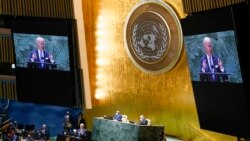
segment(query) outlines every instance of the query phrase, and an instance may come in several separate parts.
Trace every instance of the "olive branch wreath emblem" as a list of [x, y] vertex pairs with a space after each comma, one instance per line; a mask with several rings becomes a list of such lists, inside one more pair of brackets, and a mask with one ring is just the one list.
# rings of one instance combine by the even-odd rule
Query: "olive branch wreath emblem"
[[134, 47], [135, 51], [141, 59], [143, 59], [147, 61], [147, 60], [152, 59], [154, 61], [159, 60], [164, 54], [167, 49], [167, 33], [166, 29], [163, 25], [159, 23], [159, 27], [163, 36], [162, 35], [162, 40], [161, 45], [158, 51], [155, 55], [145, 55], [141, 49], [138, 45], [138, 43], [136, 39], [136, 36], [138, 28], [138, 24], [135, 25], [132, 32], [132, 43]]

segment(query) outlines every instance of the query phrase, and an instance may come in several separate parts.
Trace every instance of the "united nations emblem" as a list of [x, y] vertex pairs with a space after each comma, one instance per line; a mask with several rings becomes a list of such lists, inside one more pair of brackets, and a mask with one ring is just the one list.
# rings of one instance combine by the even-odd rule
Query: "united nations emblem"
[[145, 0], [138, 3], [130, 12], [126, 21], [124, 35], [125, 46], [129, 56], [133, 63], [142, 70], [146, 72], [154, 73], [154, 74], [168, 71], [172, 68], [179, 58], [183, 43], [182, 33], [180, 24], [178, 19], [174, 11], [165, 3], [159, 0]]

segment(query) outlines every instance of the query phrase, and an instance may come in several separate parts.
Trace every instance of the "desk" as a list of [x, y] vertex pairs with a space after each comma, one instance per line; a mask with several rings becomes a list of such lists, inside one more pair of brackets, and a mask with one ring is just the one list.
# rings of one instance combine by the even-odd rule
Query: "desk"
[[156, 141], [160, 132], [164, 132], [164, 126], [142, 126], [129, 123], [124, 123], [116, 121], [105, 119], [101, 117], [95, 117], [93, 120], [93, 127], [91, 139], [95, 141]]

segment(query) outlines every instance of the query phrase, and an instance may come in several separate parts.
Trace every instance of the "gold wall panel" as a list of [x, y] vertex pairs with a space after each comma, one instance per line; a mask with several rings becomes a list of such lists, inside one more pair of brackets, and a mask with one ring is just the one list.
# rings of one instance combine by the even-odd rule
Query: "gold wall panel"
[[[107, 115], [113, 115], [116, 110], [120, 110], [122, 114], [128, 115], [128, 120], [139, 121], [139, 114], [144, 114], [146, 118], [150, 118], [153, 124], [160, 124], [165, 126], [165, 133], [171, 135], [177, 136], [186, 140], [204, 140], [233, 141], [237, 139], [234, 137], [200, 129], [189, 73], [185, 48], [182, 50], [180, 58], [173, 69], [166, 73], [158, 75], [153, 75], [147, 74], [139, 70], [130, 60], [124, 48], [123, 33], [123, 28], [127, 14], [139, 0], [107, 0], [103, 1], [97, 0], [82, 0], [86, 39], [91, 86], [92, 105], [93, 109], [84, 110], [84, 116], [87, 122], [87, 128], [91, 130], [93, 117]], [[181, 18], [185, 16], [182, 10], [182, 0], [170, 0], [165, 1], [172, 6]]]

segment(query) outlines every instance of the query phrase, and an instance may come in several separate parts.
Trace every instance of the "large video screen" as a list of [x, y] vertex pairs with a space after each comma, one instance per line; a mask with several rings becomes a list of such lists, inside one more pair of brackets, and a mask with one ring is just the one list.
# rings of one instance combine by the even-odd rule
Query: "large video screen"
[[241, 72], [237, 49], [236, 45], [235, 34], [234, 30], [226, 30], [228, 31], [223, 31], [210, 33], [206, 33], [186, 36], [184, 36], [184, 39], [187, 52], [190, 74], [192, 81], [212, 82], [239, 83], [243, 83]]
[[63, 71], [70, 71], [69, 51], [68, 36], [48, 35], [31, 34], [19, 33], [13, 33], [14, 47], [15, 49], [16, 67], [32, 68], [37, 69], [60, 70]]
[[80, 103], [79, 97], [81, 96], [81, 85], [78, 59], [77, 42], [76, 36], [75, 20], [69, 19], [46, 18], [30, 17], [20, 17], [16, 16], [11, 21], [11, 29], [15, 54], [15, 62], [16, 66], [15, 70], [16, 74], [16, 78], [17, 100], [24, 102], [44, 104], [64, 106], [74, 106]]
[[200, 128], [239, 137], [245, 137], [249, 138], [250, 134], [250, 119], [249, 88], [249, 79], [248, 75], [249, 71], [247, 64], [244, 63], [249, 57], [245, 44], [248, 42], [247, 35], [248, 24], [247, 23], [247, 8], [245, 4], [240, 4], [229, 7], [195, 13], [181, 20], [184, 37], [184, 44], [186, 52], [190, 75], [199, 121]]

